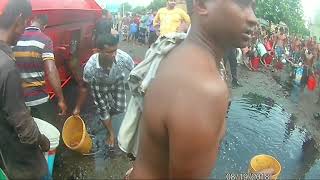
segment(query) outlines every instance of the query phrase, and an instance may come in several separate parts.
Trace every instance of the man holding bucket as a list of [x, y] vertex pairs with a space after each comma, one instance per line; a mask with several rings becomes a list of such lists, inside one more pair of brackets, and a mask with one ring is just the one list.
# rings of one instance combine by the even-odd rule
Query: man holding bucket
[[84, 71], [83, 79], [90, 85], [93, 98], [96, 105], [99, 117], [105, 127], [109, 131], [109, 136], [106, 141], [106, 143], [109, 147], [113, 148], [115, 144], [115, 134], [112, 125], [111, 117], [120, 113], [124, 112], [126, 105], [125, 80], [125, 73], [127, 70], [131, 71], [134, 66], [132, 58], [125, 52], [118, 49], [119, 37], [116, 32], [111, 31], [114, 33], [107, 34], [103, 36], [98, 36], [96, 43], [96, 47], [98, 48], [98, 53], [92, 55], [85, 66]]
[[15, 66], [15, 63], [10, 46], [15, 45], [20, 35], [23, 33], [27, 20], [31, 14], [31, 4], [26, 0], [1, 0], [0, 3], [0, 165], [10, 179], [39, 179], [42, 177], [47, 175], [48, 171], [47, 164], [42, 152], [50, 150], [50, 142], [45, 136], [41, 134], [35, 122], [31, 116], [25, 104], [22, 92], [21, 81], [20, 76]]

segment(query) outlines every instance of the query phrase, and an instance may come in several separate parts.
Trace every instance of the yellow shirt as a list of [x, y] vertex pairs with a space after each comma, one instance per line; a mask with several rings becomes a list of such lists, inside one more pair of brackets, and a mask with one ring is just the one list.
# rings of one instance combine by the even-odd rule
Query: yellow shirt
[[183, 22], [184, 22], [189, 25], [190, 23], [190, 18], [188, 14], [186, 12], [179, 8], [175, 8], [171, 10], [170, 10], [166, 8], [161, 8], [158, 12], [154, 20], [154, 27], [158, 27], [156, 26], [160, 25], [160, 35], [165, 35], [169, 33], [178, 32], [179, 28]]

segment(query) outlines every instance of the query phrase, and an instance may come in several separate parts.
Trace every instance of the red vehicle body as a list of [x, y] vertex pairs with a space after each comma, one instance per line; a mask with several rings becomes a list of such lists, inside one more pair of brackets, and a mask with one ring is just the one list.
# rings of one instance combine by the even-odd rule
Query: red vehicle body
[[[96, 22], [102, 17], [102, 8], [93, 0], [55, 0], [57, 1], [49, 0], [31, 0], [33, 15], [42, 14], [48, 15], [49, 21], [48, 25], [44, 33], [48, 35], [53, 40], [55, 59], [56, 57], [56, 63], [62, 83], [62, 87], [65, 87], [72, 78], [82, 78], [70, 68], [71, 61], [75, 59], [79, 62], [76, 63], [77, 66], [83, 66], [92, 54], [93, 46], [92, 40]], [[54, 95], [51, 87], [47, 86], [48, 93], [53, 97]]]

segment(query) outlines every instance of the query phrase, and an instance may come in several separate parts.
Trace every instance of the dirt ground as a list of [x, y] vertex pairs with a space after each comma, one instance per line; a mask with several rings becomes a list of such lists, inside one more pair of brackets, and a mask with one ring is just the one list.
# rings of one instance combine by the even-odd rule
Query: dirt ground
[[313, 118], [313, 114], [319, 112], [319, 105], [315, 103], [318, 101], [319, 88], [312, 92], [308, 91], [307, 88], [300, 94], [299, 101], [297, 104], [293, 102], [291, 97], [291, 93], [288, 88], [284, 81], [287, 79], [288, 74], [285, 70], [274, 72], [268, 71], [261, 67], [261, 71], [257, 72], [248, 71], [246, 67], [241, 66], [237, 68], [239, 71], [238, 75], [243, 87], [231, 90], [232, 98], [236, 98], [240, 97], [244, 94], [251, 92], [273, 99], [279, 105], [292, 115], [296, 117], [294, 120], [295, 125], [306, 129], [316, 141], [317, 146], [318, 150], [320, 146], [320, 121]]
[[[317, 144], [311, 146], [317, 146], [318, 150], [320, 146], [320, 132], [318, 130], [320, 126], [320, 122], [319, 122], [313, 118], [313, 114], [318, 112], [319, 106], [314, 103], [317, 101], [317, 92], [309, 92], [306, 90], [302, 93], [298, 104], [293, 103], [290, 97], [290, 92], [284, 82], [287, 78], [288, 73], [284, 70], [279, 72], [272, 72], [263, 68], [260, 71], [256, 72], [249, 71], [245, 66], [239, 65], [238, 70], [239, 81], [244, 86], [234, 89], [230, 88], [231, 100], [241, 100], [245, 94], [253, 93], [274, 100], [282, 109], [284, 111], [291, 114], [293, 118], [293, 124], [296, 126], [307, 130]], [[119, 150], [115, 155], [109, 154], [104, 151], [105, 147], [104, 140], [107, 133], [95, 115], [95, 107], [93, 102], [88, 102], [82, 116], [87, 122], [89, 133], [95, 135], [94, 142], [96, 148], [101, 152], [93, 156], [83, 156], [68, 150], [63, 145], [59, 151], [59, 154], [56, 158], [54, 179], [121, 179], [132, 165], [126, 155]], [[133, 45], [126, 42], [121, 42], [120, 48], [131, 55], [136, 60], [142, 60], [148, 47], [137, 45]], [[117, 133], [123, 118], [123, 114], [114, 118], [113, 123]], [[69, 90], [70, 98], [74, 96], [75, 87], [71, 85]]]
[[[314, 119], [313, 114], [319, 112], [320, 105], [316, 104], [317, 99], [318, 101], [319, 88], [314, 92], [310, 92], [306, 89], [301, 93], [299, 103], [297, 104], [293, 103], [290, 97], [291, 92], [288, 92], [286, 85], [283, 85], [286, 78], [289, 74], [285, 70], [274, 72], [267, 70], [263, 67], [260, 67], [260, 70], [256, 72], [250, 71], [244, 66], [240, 65], [238, 67], [238, 76], [240, 83], [244, 86], [239, 88], [232, 89], [230, 85], [231, 97], [233, 99], [241, 98], [245, 94], [250, 93], [255, 93], [262, 96], [270, 98], [276, 101], [276, 103], [282, 107], [288, 112], [295, 116], [295, 124], [308, 130], [312, 137], [316, 140], [318, 150], [320, 147], [320, 121]], [[134, 48], [132, 48], [132, 44], [128, 44], [127, 42], [122, 42], [120, 46], [121, 49], [127, 52], [134, 58], [143, 59], [144, 55], [148, 47], [144, 46], [134, 45]], [[227, 66], [228, 72], [229, 70]]]

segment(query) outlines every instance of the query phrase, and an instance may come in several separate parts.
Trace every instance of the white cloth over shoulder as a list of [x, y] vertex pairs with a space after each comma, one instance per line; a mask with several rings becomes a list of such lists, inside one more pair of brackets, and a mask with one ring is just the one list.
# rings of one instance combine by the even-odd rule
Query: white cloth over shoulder
[[165, 36], [159, 38], [151, 47], [147, 52], [144, 60], [136, 67], [131, 71], [128, 82], [132, 93], [132, 96], [128, 106], [128, 108], [123, 121], [120, 128], [119, 132], [118, 139], [119, 146], [121, 150], [127, 153], [131, 153], [136, 157], [138, 152], [139, 138], [140, 127], [139, 124], [142, 116], [144, 97], [149, 85], [156, 75], [160, 62], [167, 56], [169, 52], [182, 42], [187, 36], [185, 33], [172, 33]]

